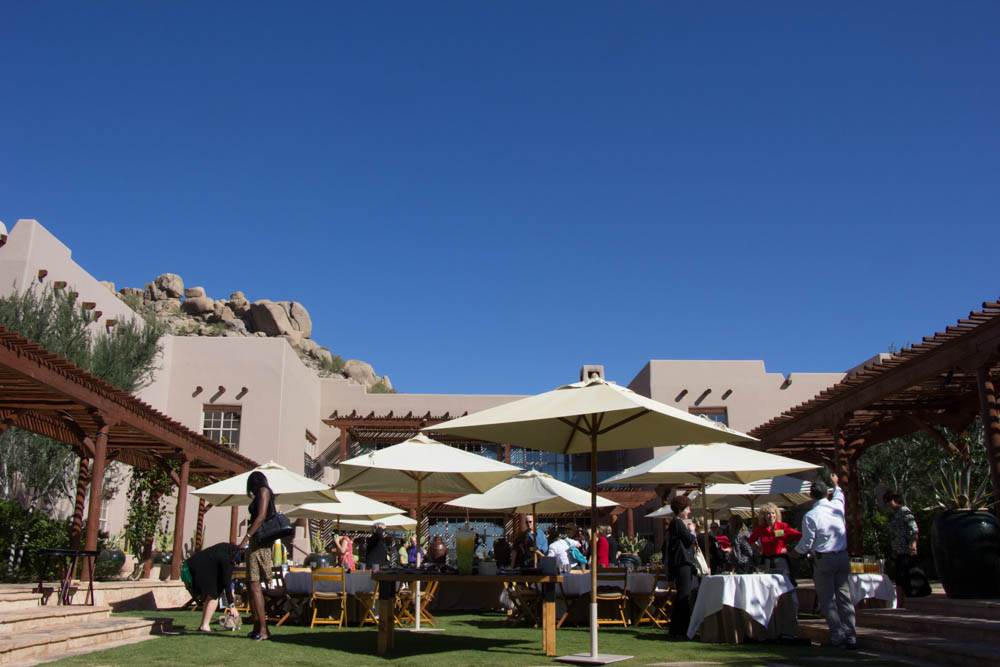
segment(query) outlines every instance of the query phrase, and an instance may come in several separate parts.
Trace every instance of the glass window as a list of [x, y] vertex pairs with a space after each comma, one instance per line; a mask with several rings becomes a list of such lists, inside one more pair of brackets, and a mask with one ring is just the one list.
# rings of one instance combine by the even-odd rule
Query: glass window
[[689, 407], [689, 414], [695, 414], [702, 415], [712, 420], [728, 426], [728, 419], [727, 408], [723, 407]]
[[212, 406], [205, 406], [203, 416], [203, 435], [234, 450], [239, 450], [239, 445], [241, 418], [241, 408], [237, 406], [222, 407]]

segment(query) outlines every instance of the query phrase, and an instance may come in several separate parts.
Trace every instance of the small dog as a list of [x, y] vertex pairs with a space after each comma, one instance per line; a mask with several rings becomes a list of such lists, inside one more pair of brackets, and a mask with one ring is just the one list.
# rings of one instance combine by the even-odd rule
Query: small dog
[[234, 632], [239, 631], [241, 627], [241, 618], [238, 616], [233, 616], [223, 613], [218, 620], [219, 624], [225, 629]]

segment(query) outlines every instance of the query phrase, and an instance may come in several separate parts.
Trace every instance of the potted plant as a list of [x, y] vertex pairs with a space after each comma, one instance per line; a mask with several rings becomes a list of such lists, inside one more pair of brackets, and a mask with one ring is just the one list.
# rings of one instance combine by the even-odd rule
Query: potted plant
[[991, 505], [988, 475], [978, 486], [973, 486], [970, 465], [966, 460], [957, 472], [944, 474], [935, 487], [936, 498], [943, 511], [935, 517], [932, 527], [931, 543], [936, 569], [948, 596], [954, 598], [1000, 598], [1000, 529], [996, 516], [985, 509]]
[[642, 566], [642, 560], [640, 555], [646, 546], [647, 540], [637, 536], [624, 536], [619, 539], [620, 552], [618, 562], [620, 566], [630, 569], [636, 569]]

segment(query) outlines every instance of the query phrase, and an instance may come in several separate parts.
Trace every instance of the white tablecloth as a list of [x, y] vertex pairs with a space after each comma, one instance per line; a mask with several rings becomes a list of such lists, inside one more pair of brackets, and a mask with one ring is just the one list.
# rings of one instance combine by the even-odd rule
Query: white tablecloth
[[794, 589], [788, 577], [782, 574], [752, 574], [750, 575], [716, 575], [703, 577], [700, 586], [687, 633], [689, 638], [694, 638], [705, 617], [720, 611], [724, 605], [744, 611], [756, 622], [763, 626], [767, 626], [781, 595]]
[[[346, 574], [344, 584], [346, 593], [352, 595], [358, 593], [372, 593], [375, 589], [375, 584], [369, 572], [352, 572]], [[290, 593], [307, 594], [311, 593], [311, 572], [290, 572], [284, 575], [285, 589]], [[316, 588], [321, 591], [329, 591], [340, 585], [335, 582], [319, 580]]]
[[886, 601], [891, 609], [897, 608], [897, 600], [895, 586], [888, 576], [880, 574], [851, 574], [849, 578], [850, 595], [852, 603], [856, 605], [866, 598], [874, 598]]
[[[572, 596], [589, 594], [591, 587], [591, 575], [587, 573], [571, 573], [563, 575], [564, 579], [562, 589], [567, 596]], [[642, 593], [650, 592], [654, 587], [656, 579], [654, 574], [645, 572], [627, 572], [629, 592]], [[622, 588], [625, 582], [625, 578], [619, 579], [603, 579], [598, 581], [599, 591], [601, 586], [611, 586]]]

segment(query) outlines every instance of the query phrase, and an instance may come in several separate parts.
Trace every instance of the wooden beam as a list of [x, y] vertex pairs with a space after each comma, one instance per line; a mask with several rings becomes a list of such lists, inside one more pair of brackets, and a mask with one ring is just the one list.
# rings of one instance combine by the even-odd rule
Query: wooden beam
[[998, 404], [995, 384], [987, 366], [980, 366], [977, 370], [977, 379], [981, 404], [982, 421], [984, 432], [983, 436], [987, 451], [987, 457], [994, 494], [994, 512], [1000, 515], [1000, 410]]

